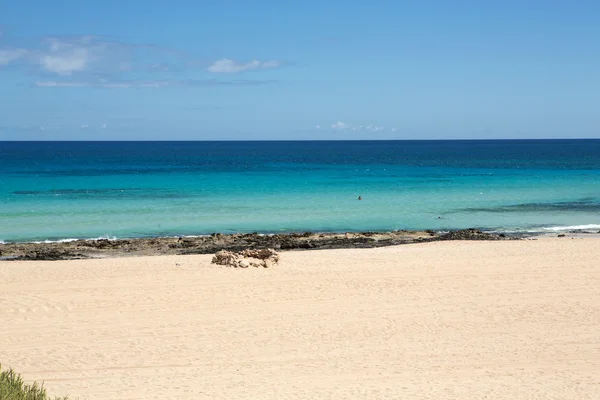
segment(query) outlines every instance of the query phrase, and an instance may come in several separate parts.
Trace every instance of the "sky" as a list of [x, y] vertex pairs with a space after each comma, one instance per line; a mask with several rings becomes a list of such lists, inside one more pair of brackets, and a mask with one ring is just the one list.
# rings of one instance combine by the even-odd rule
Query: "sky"
[[277, 1], [255, 0], [0, 0], [0, 140], [236, 140], [582, 138], [600, 138], [600, 1], [570, 0], [435, 1], [329, 0]]

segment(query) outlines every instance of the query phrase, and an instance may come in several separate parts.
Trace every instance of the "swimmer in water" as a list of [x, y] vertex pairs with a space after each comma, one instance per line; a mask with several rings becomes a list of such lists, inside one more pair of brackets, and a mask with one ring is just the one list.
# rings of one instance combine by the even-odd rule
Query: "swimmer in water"
[[362, 196], [358, 196], [358, 200], [362, 200]]

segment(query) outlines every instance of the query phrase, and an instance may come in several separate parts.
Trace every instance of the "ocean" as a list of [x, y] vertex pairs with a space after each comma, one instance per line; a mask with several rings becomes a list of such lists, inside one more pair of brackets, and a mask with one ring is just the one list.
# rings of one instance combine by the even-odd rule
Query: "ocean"
[[0, 240], [10, 242], [67, 240], [81, 238], [122, 238], [195, 235], [242, 232], [272, 233], [314, 231], [329, 232], [433, 229], [441, 231], [474, 227], [489, 231], [508, 232], [555, 232], [574, 229], [600, 230], [600, 140], [462, 140], [458, 141], [297, 141], [199, 142], [0, 142]]

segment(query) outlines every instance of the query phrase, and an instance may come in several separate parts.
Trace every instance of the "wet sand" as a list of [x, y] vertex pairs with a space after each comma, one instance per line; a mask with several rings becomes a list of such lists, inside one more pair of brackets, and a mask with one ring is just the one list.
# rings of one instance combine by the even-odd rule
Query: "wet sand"
[[281, 263], [271, 268], [234, 269], [211, 264], [211, 255], [179, 255], [59, 261], [0, 262], [0, 362], [21, 372], [27, 380], [44, 381], [49, 393], [83, 399], [567, 399], [600, 399], [600, 340], [600, 243], [598, 239], [545, 238], [519, 241], [445, 241], [368, 249], [290, 251], [281, 253]]

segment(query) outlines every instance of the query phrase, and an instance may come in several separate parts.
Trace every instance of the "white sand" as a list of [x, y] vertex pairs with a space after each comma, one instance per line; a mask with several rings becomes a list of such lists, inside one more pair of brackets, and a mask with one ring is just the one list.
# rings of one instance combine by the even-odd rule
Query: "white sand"
[[364, 250], [339, 250], [282, 253], [282, 264], [272, 269], [232, 269], [209, 264], [212, 256], [170, 256], [58, 262], [0, 262], [0, 362], [21, 372], [27, 380], [42, 380], [51, 394], [83, 399], [524, 399], [600, 399], [600, 242], [596, 239], [543, 239], [535, 241], [505, 242], [444, 242]]

